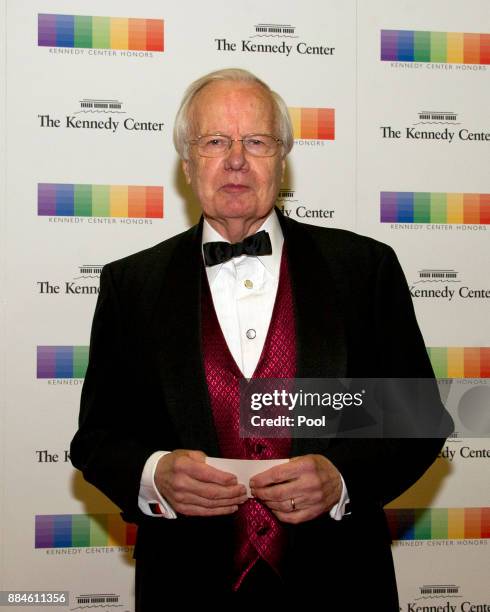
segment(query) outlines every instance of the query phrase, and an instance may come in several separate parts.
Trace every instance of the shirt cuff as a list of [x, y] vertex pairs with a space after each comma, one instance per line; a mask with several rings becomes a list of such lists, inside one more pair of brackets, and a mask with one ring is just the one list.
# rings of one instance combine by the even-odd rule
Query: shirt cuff
[[140, 510], [147, 515], [162, 518], [174, 519], [178, 517], [170, 504], [160, 494], [155, 484], [154, 477], [155, 472], [159, 459], [172, 451], [156, 451], [150, 456], [146, 462], [141, 476], [138, 503]]
[[346, 515], [350, 514], [350, 511], [347, 510], [347, 506], [350, 502], [347, 489], [342, 475], [340, 475], [341, 480], [342, 484], [342, 490], [340, 498], [338, 502], [331, 509], [329, 513], [331, 518], [335, 520], [339, 521]]

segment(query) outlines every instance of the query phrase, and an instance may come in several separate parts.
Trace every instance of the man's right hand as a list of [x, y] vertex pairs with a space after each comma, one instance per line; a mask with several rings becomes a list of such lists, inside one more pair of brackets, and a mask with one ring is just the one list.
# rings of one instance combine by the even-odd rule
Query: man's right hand
[[231, 514], [238, 510], [239, 504], [243, 503], [248, 499], [245, 486], [238, 483], [235, 475], [215, 468], [205, 463], [206, 456], [202, 451], [178, 449], [161, 457], [157, 464], [154, 477], [155, 483], [160, 493], [171, 505], [175, 512], [190, 516], [211, 516]]

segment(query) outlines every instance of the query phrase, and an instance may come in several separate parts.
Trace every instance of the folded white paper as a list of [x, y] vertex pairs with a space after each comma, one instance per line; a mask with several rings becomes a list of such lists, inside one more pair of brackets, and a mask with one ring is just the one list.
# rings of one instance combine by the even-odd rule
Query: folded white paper
[[250, 460], [233, 459], [210, 457], [206, 457], [206, 463], [220, 470], [236, 475], [238, 482], [246, 486], [248, 497], [252, 497], [250, 492], [249, 481], [255, 475], [265, 471], [272, 467], [288, 462], [289, 459]]

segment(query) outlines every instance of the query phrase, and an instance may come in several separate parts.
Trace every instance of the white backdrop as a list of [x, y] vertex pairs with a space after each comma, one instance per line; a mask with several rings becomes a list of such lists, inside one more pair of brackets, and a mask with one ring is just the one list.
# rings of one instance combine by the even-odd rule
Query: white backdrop
[[[2, 590], [70, 590], [69, 609], [89, 608], [133, 610], [132, 530], [126, 531], [114, 506], [73, 471], [66, 453], [76, 425], [85, 354], [98, 287], [98, 272], [103, 264], [156, 243], [196, 222], [199, 212], [183, 182], [171, 139], [173, 119], [185, 86], [209, 70], [234, 66], [252, 70], [281, 94], [298, 116], [310, 109], [334, 109], [335, 138], [298, 129], [279, 203], [291, 217], [308, 222], [351, 229], [393, 245], [407, 276], [422, 330], [439, 376], [457, 378], [460, 399], [490, 378], [489, 282], [489, 176], [490, 12], [487, 0], [430, 0], [416, 4], [405, 0], [269, 2], [226, 3], [221, 0], [163, 4], [148, 0], [89, 0], [74, 2], [4, 0], [0, 5], [5, 16], [2, 43], [2, 154], [7, 153], [1, 235], [2, 351], [0, 546]], [[469, 611], [472, 605], [490, 605], [488, 590], [490, 511], [488, 439], [453, 438], [425, 477], [387, 510], [395, 538], [394, 549], [402, 610], [439, 604]], [[430, 40], [431, 48], [417, 41], [413, 58], [409, 43], [395, 48], [395, 59], [381, 59], [382, 30], [416, 32], [415, 41]], [[149, 50], [146, 37], [131, 34], [158, 25], [164, 20], [164, 50]], [[163, 212], [149, 218], [144, 194], [147, 186], [163, 188]], [[65, 194], [64, 206], [37, 194], [39, 184], [52, 185], [42, 189]], [[66, 14], [107, 19], [77, 20], [73, 37]], [[381, 206], [381, 198], [397, 203], [390, 218]], [[129, 49], [118, 48], [129, 23]], [[75, 191], [75, 209], [70, 210], [69, 191]], [[129, 22], [128, 17], [157, 22]], [[417, 201], [411, 217], [411, 198]]]

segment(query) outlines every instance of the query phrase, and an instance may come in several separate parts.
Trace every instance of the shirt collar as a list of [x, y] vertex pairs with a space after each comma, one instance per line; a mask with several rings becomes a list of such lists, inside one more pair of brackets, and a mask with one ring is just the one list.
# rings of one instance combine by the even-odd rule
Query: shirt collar
[[[284, 239], [281, 227], [276, 213], [274, 208], [257, 231], [266, 230], [269, 234], [272, 247], [272, 255], [257, 256], [257, 258], [274, 278], [279, 279], [281, 256]], [[204, 218], [202, 237], [202, 244], [207, 242], [220, 241], [231, 242], [222, 236]], [[209, 283], [211, 284], [219, 272], [223, 264], [206, 267]]]

